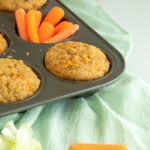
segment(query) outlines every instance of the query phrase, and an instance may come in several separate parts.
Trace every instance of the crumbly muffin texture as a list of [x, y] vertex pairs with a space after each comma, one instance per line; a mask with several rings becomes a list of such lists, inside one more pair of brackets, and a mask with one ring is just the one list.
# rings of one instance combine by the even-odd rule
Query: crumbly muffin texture
[[8, 47], [7, 41], [6, 40], [3, 35], [4, 34], [0, 34], [0, 54], [4, 52]]
[[26, 10], [35, 9], [41, 8], [46, 2], [48, 0], [0, 0], [0, 9], [3, 10], [10, 11], [14, 11], [18, 9], [18, 8], [22, 8]]
[[98, 48], [92, 45], [86, 44], [87, 43], [69, 41], [65, 43], [63, 43], [57, 44], [49, 49], [45, 57], [45, 64], [48, 71], [53, 74], [61, 78], [70, 80], [83, 81], [96, 79], [102, 77], [108, 72], [110, 67], [110, 63], [105, 54]]
[[39, 89], [40, 84], [40, 80], [36, 74], [34, 73], [32, 69], [23, 63], [23, 61], [19, 60], [3, 58], [1, 58], [0, 61], [0, 103], [4, 103], [15, 102], [22, 100], [31, 96]]

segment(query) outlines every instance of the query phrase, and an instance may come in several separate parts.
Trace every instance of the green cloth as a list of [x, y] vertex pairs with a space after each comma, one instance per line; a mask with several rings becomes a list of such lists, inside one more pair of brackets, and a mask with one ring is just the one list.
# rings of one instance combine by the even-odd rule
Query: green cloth
[[[78, 142], [106, 144], [125, 144], [129, 150], [148, 150], [150, 146], [150, 118], [149, 120], [150, 112], [150, 88], [142, 81], [136, 77], [125, 72], [124, 75], [115, 83], [106, 87], [99, 89], [99, 91], [93, 95], [86, 98], [66, 99], [55, 102], [42, 106], [31, 109], [23, 113], [18, 113], [3, 117], [0, 118], [0, 130], [4, 125], [4, 124], [11, 120], [15, 121], [15, 125], [19, 126], [25, 122], [31, 124], [34, 131], [34, 137], [42, 143], [43, 150], [67, 150], [70, 144]], [[100, 34], [119, 50], [125, 57], [129, 53], [130, 45], [130, 35], [121, 27], [104, 11], [98, 3], [93, 0], [61, 0], [70, 8]]]

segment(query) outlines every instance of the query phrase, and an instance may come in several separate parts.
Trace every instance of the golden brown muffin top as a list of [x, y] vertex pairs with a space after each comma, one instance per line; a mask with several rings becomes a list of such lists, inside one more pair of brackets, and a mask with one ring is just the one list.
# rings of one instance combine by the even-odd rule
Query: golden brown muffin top
[[29, 97], [33, 95], [39, 88], [40, 84], [40, 80], [30, 67], [24, 64], [23, 61], [19, 60], [3, 58], [0, 58], [0, 103], [6, 103], [19, 101]]
[[48, 71], [57, 76], [65, 79], [81, 81], [90, 80], [96, 79], [102, 77], [109, 71], [110, 63], [107, 58], [105, 54], [98, 48], [92, 45], [80, 42], [76, 42], [68, 41], [69, 42], [57, 44], [49, 49], [47, 53], [46, 52], [45, 63], [46, 67]]
[[3, 34], [0, 33], [0, 54], [4, 52], [8, 47], [7, 41], [6, 40], [3, 35]]
[[41, 8], [46, 2], [48, 0], [0, 0], [0, 10], [13, 11], [17, 10], [18, 8], [22, 8], [26, 10], [35, 9]]

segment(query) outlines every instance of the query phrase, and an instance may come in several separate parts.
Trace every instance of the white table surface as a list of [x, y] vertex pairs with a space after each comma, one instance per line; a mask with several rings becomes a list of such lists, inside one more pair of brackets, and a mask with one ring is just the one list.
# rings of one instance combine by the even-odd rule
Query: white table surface
[[133, 41], [132, 44], [132, 50], [126, 62], [127, 66], [126, 67], [126, 71], [131, 73], [134, 74], [142, 79], [150, 85], [150, 35], [150, 0], [101, 0], [100, 2], [104, 9], [114, 18], [130, 33], [131, 33]]

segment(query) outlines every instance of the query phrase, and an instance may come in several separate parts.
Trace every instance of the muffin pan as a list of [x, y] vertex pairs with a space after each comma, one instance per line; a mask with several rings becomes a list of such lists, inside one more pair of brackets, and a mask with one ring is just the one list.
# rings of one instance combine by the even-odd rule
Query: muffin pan
[[112, 83], [116, 81], [120, 77], [123, 72], [125, 68], [125, 63], [124, 59], [120, 53], [110, 44], [94, 31], [85, 23], [72, 12], [63, 4], [59, 0], [48, 1], [46, 5], [45, 5], [40, 9], [44, 15], [45, 14], [48, 13], [49, 10], [55, 6], [58, 6], [64, 9], [65, 13], [65, 19], [72, 21], [75, 24], [79, 24], [80, 28], [75, 34], [65, 41], [71, 40], [72, 41], [77, 41], [84, 42], [88, 44], [91, 44], [101, 49], [107, 56], [111, 64], [110, 71], [103, 77], [95, 80], [79, 82], [80, 81], [71, 81], [62, 79], [55, 76], [49, 73], [45, 67], [44, 62], [44, 58], [47, 51], [50, 47], [57, 43], [51, 44], [38, 44], [25, 41], [19, 38], [17, 34], [16, 29], [15, 18], [14, 13], [10, 12], [0, 11], [0, 32], [4, 33], [9, 45], [8, 49], [0, 55], [0, 58], [6, 58], [11, 57], [19, 60], [23, 60], [25, 64], [29, 65], [37, 74], [41, 80], [40, 89], [32, 96], [27, 99], [14, 103], [0, 104], [0, 116], [6, 115], [12, 113], [23, 111], [33, 107], [48, 103], [54, 101], [62, 99], [71, 97], [86, 96], [91, 94], [100, 88]]

